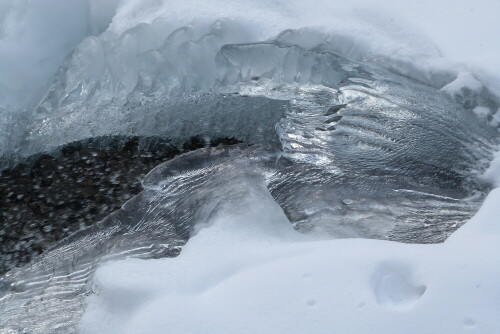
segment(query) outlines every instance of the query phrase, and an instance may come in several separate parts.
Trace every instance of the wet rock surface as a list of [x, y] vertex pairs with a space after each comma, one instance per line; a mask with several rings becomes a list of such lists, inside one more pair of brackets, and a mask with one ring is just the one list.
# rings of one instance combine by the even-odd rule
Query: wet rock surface
[[141, 183], [143, 176], [160, 163], [182, 153], [203, 147], [238, 143], [236, 139], [228, 138], [209, 139], [199, 136], [190, 138], [181, 148], [171, 145], [168, 140], [156, 137], [102, 137], [71, 143], [45, 154], [30, 157], [23, 163], [1, 172], [0, 185], [0, 275], [13, 268], [27, 263], [33, 258], [51, 247], [54, 243], [79, 230], [95, 223], [121, 207], [121, 205], [142, 190]]

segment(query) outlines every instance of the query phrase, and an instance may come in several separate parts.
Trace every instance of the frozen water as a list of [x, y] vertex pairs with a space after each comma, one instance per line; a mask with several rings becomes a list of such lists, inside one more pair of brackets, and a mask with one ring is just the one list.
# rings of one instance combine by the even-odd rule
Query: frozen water
[[[68, 59], [46, 97], [38, 107], [37, 116], [25, 148], [35, 152], [70, 141], [99, 135], [114, 134], [140, 135], [159, 134], [179, 143], [196, 134], [218, 137], [234, 137], [252, 144], [271, 144], [273, 152], [280, 153], [278, 176], [271, 178], [268, 185], [272, 195], [298, 229], [303, 231], [325, 233], [339, 237], [360, 236], [414, 242], [442, 242], [453, 229], [464, 223], [479, 206], [485, 186], [475, 177], [485, 170], [495, 148], [498, 131], [472, 112], [482, 105], [496, 106], [495, 97], [477, 82], [468, 86], [480, 91], [466, 93], [470, 98], [460, 104], [450, 98], [449, 94], [461, 94], [460, 89], [442, 89], [410, 78], [381, 63], [374, 61], [356, 61], [334, 51], [336, 38], [310, 29], [288, 30], [267, 42], [232, 43], [246, 36], [243, 28], [235, 22], [221, 19], [205, 27], [185, 26], [166, 34], [168, 24], [160, 20], [133, 28], [119, 36], [109, 35], [87, 39]], [[432, 229], [440, 225], [441, 234]]]
[[[71, 141], [77, 137], [93, 136], [92, 127], [85, 127], [89, 120], [96, 128], [95, 133], [124, 132], [140, 121], [151, 120], [162, 111], [143, 111], [141, 117], [121, 107], [128, 94], [138, 86], [162, 82], [165, 89], [174, 87], [199, 88], [213, 81], [213, 55], [219, 43], [244, 43], [269, 40], [285, 31], [279, 40], [308, 49], [321, 44], [354, 59], [370, 59], [388, 63], [403, 73], [438, 87], [453, 83], [459, 91], [466, 84], [461, 78], [474, 72], [475, 81], [499, 92], [495, 77], [499, 72], [497, 59], [500, 51], [493, 26], [497, 22], [498, 2], [485, 0], [470, 6], [463, 2], [449, 7], [448, 2], [437, 4], [430, 0], [410, 4], [397, 1], [369, 1], [355, 0], [336, 2], [317, 0], [310, 4], [299, 1], [258, 1], [237, 0], [230, 4], [216, 0], [206, 2], [113, 0], [76, 0], [70, 4], [60, 0], [46, 0], [42, 2], [2, 0], [0, 4], [0, 95], [0, 154], [15, 154], [19, 151], [29, 154], [27, 147], [45, 147], [52, 144], [48, 138], [37, 144], [37, 135], [55, 136], [55, 143]], [[40, 125], [36, 119], [32, 127], [32, 111], [54, 78], [54, 84], [44, 101], [52, 101], [51, 94], [55, 94], [63, 108], [51, 111], [51, 119], [83, 127], [81, 131], [52, 124]], [[199, 39], [208, 34], [210, 24], [220, 18], [229, 18], [212, 38]], [[308, 32], [287, 35], [286, 29], [294, 29], [315, 26]], [[39, 117], [45, 118], [44, 110], [54, 107], [41, 102]], [[29, 144], [23, 143], [26, 133], [34, 130], [34, 135]], [[80, 88], [99, 91], [82, 91], [80, 104], [75, 102]], [[199, 75], [191, 77], [185, 71], [191, 69], [199, 70]], [[498, 117], [498, 104], [487, 106]], [[66, 58], [58, 76], [53, 77], [66, 54]], [[75, 103], [75, 111], [64, 107], [65, 103]], [[115, 120], [106, 132], [104, 121]], [[155, 73], [165, 76], [165, 80], [155, 80]], [[105, 109], [92, 110], [96, 103]], [[188, 47], [176, 48], [187, 41]], [[105, 108], [106, 102], [111, 104], [109, 111]], [[184, 83], [174, 81], [191, 78]], [[449, 59], [467, 64], [451, 63]], [[445, 20], [439, 12], [447, 13]], [[87, 97], [89, 104], [82, 102]], [[162, 46], [170, 47], [167, 52]]]
[[[212, 302], [235, 297], [223, 291], [237, 292], [256, 276], [262, 289], [271, 277], [306, 277], [305, 267], [323, 277], [299, 298], [306, 310], [321, 309], [330, 318], [332, 309], [348, 313], [332, 292], [331, 304], [323, 304], [320, 288], [338, 274], [340, 279], [335, 291], [351, 302], [346, 285], [356, 287], [359, 308], [368, 307], [383, 323], [389, 309], [401, 312], [434, 296], [440, 311], [452, 301], [452, 310], [464, 309], [459, 295], [435, 293], [448, 286], [436, 274], [424, 281], [419, 277], [416, 258], [432, 258], [425, 270], [447, 263], [439, 273], [444, 277], [460, 277], [459, 257], [447, 256], [466, 244], [460, 234], [443, 246], [416, 246], [366, 240], [300, 243], [313, 237], [358, 237], [424, 243], [441, 242], [473, 215], [496, 178], [496, 162], [487, 169], [498, 143], [499, 100], [489, 75], [443, 61], [437, 48], [427, 40], [366, 13], [355, 14], [367, 22], [351, 19], [329, 23], [351, 9], [319, 0], [314, 6], [298, 1], [257, 2], [235, 1], [222, 7], [216, 0], [195, 6], [185, 1], [129, 1], [123, 1], [114, 12], [117, 2], [103, 2], [104, 10], [96, 10], [85, 1], [76, 2], [89, 17], [66, 16], [78, 23], [55, 47], [49, 46], [47, 73], [56, 69], [65, 52], [72, 50], [62, 63], [51, 86], [31, 114], [30, 105], [47, 85], [48, 74], [41, 69], [33, 87], [1, 98], [1, 153], [20, 158], [72, 141], [104, 135], [158, 135], [179, 143], [193, 135], [237, 138], [253, 145], [198, 150], [156, 167], [143, 181], [144, 191], [101, 222], [66, 239], [27, 266], [10, 271], [0, 280], [0, 327], [7, 332], [76, 332], [85, 307], [84, 296], [95, 294], [81, 330], [92, 331], [136, 331], [151, 319], [150, 332], [164, 327], [162, 309], [174, 310], [176, 330], [183, 331], [193, 301], [168, 295], [170, 286], [186, 292], [207, 292], [213, 298], [199, 308], [210, 315]], [[311, 321], [302, 322], [303, 307], [264, 323], [257, 321], [272, 313], [263, 306], [279, 306], [289, 293], [279, 288], [282, 282], [270, 282], [278, 293], [260, 303], [258, 299], [244, 299], [244, 309], [259, 310], [246, 317], [231, 312], [239, 308], [227, 308], [228, 317], [208, 316], [195, 323], [200, 332], [212, 332], [226, 318], [238, 319], [229, 326], [230, 331], [278, 329], [288, 320], [301, 321], [292, 327], [297, 332], [307, 332]], [[459, 253], [471, 267], [464, 279], [452, 282], [455, 289], [463, 282], [476, 284], [473, 273], [489, 274], [497, 247], [487, 241], [476, 251], [472, 246]], [[491, 310], [483, 315], [463, 314], [446, 330], [458, 332], [479, 326], [497, 325]], [[176, 256], [191, 236], [194, 242], [185, 246], [186, 257], [167, 260], [181, 267], [166, 267], [155, 280], [154, 261], [106, 262], [127, 258], [147, 259]], [[492, 204], [499, 198], [496, 191], [488, 200], [486, 213], [479, 213], [482, 228], [495, 231]], [[144, 266], [152, 287], [165, 292], [158, 299], [149, 300], [153, 293], [126, 263]], [[312, 254], [311, 259], [284, 261], [277, 268], [268, 253], [283, 259], [295, 254]], [[180, 268], [185, 275], [191, 267], [202, 272], [184, 281], [167, 268]], [[15, 11], [2, 18], [2, 37], [20, 37], [7, 29]], [[126, 312], [136, 308], [138, 315], [130, 321], [99, 307], [115, 309], [122, 304], [125, 318], [136, 314]], [[243, 250], [225, 264], [224, 250], [231, 245], [236, 251], [241, 244]], [[256, 242], [260, 246], [242, 267], [237, 257], [253, 250]], [[10, 104], [25, 93], [34, 99], [11, 108]], [[483, 301], [467, 289], [474, 311]], [[327, 256], [337, 261], [326, 272], [320, 271]], [[435, 27], [431, 13], [418, 23]], [[373, 256], [358, 263], [363, 246]], [[347, 334], [346, 324], [325, 323]], [[389, 255], [402, 251], [411, 253], [396, 261]], [[25, 61], [38, 66], [42, 52]], [[355, 266], [354, 276], [336, 269]], [[249, 268], [250, 276], [237, 276], [239, 268]], [[398, 313], [397, 323], [408, 324], [404, 313]], [[475, 242], [491, 239], [476, 231]], [[210, 268], [209, 264], [215, 257], [223, 264]], [[253, 264], [274, 270], [252, 271]], [[384, 1], [384, 6], [400, 7], [396, 2]], [[127, 277], [116, 281], [115, 270]], [[426, 320], [431, 311], [419, 310]], [[279, 269], [293, 268], [293, 276]], [[33, 79], [27, 75], [16, 84]], [[217, 271], [209, 276], [202, 270]], [[146, 308], [136, 307], [141, 300]]]
[[[353, 52], [355, 40], [350, 42], [346, 38], [312, 29], [287, 30], [264, 42], [248, 42], [255, 38], [247, 27], [233, 20], [221, 19], [211, 24], [195, 24], [177, 27], [161, 18], [149, 24], [140, 24], [118, 35], [109, 31], [100, 35], [86, 38], [66, 59], [45, 96], [38, 105], [32, 118], [28, 116], [27, 137], [16, 146], [17, 155], [27, 155], [69, 142], [102, 135], [155, 135], [166, 136], [177, 142], [201, 133], [213, 136], [232, 136], [255, 143], [268, 141], [272, 134], [255, 138], [253, 129], [274, 126], [274, 121], [282, 114], [274, 112], [278, 100], [291, 101], [305, 85], [316, 85], [335, 90], [342, 88], [343, 96], [327, 98], [315, 103], [321, 108], [329, 108], [332, 104], [363, 97], [363, 92], [355, 93], [358, 87], [368, 86], [379, 95], [389, 98], [399, 96], [387, 103], [409, 103], [408, 108], [419, 108], [422, 103], [417, 92], [437, 96], [431, 109], [443, 103], [453, 108], [444, 95], [434, 91], [449, 83], [441, 90], [452, 96], [468, 110], [483, 110], [481, 117], [494, 123], [494, 116], [499, 105], [498, 99], [471, 74], [461, 74], [454, 80], [454, 74], [448, 71], [436, 71], [430, 80], [425, 78], [425, 72], [410, 71], [389, 60], [364, 60], [362, 51]], [[267, 102], [251, 102], [234, 99], [235, 94], [274, 100]], [[272, 111], [266, 111], [259, 107], [248, 109], [261, 103], [270, 103]], [[429, 86], [407, 79], [406, 74], [425, 81]], [[360, 61], [353, 60], [345, 55], [355, 55]], [[418, 89], [414, 92], [409, 89], [405, 85]], [[312, 100], [314, 94], [307, 93]]]
[[[144, 191], [107, 218], [91, 227], [68, 238], [25, 267], [12, 270], [2, 278], [2, 315], [0, 322], [3, 328], [45, 332], [52, 327], [68, 333], [75, 332], [84, 307], [84, 296], [102, 292], [91, 281], [97, 267], [111, 260], [130, 258], [146, 259], [176, 256], [188, 238], [201, 233], [219, 233], [218, 229], [240, 230], [246, 240], [251, 239], [273, 243], [282, 240], [305, 240], [308, 236], [297, 234], [292, 228], [291, 219], [297, 230], [341, 237], [393, 238], [397, 240], [417, 242], [439, 242], [449, 233], [465, 221], [479, 203], [478, 199], [461, 198], [475, 182], [471, 171], [457, 180], [442, 178], [435, 172], [429, 176], [427, 165], [410, 169], [386, 169], [364, 154], [365, 145], [354, 151], [360, 162], [351, 179], [350, 172], [342, 174], [349, 165], [335, 165], [336, 159], [318, 160], [319, 152], [329, 146], [319, 146], [308, 159], [308, 153], [284, 146], [283, 152], [273, 143], [270, 147], [240, 145], [223, 148], [202, 149], [178, 157], [155, 168], [143, 180]], [[395, 290], [387, 289], [386, 279], [380, 278], [375, 292], [381, 304], [410, 304], [422, 294], [423, 288], [391, 274], [389, 282], [397, 282]], [[434, 183], [438, 194], [418, 192], [419, 187], [426, 187]], [[322, 112], [337, 114], [348, 105], [334, 106]], [[112, 298], [111, 304], [132, 305], [129, 300]], [[141, 298], [148, 296], [146, 291], [138, 293]], [[220, 225], [215, 229], [211, 226], [216, 222]]]
[[[247, 149], [243, 146], [227, 149], [219, 148], [199, 150], [174, 159], [154, 169], [143, 181], [145, 190], [107, 218], [86, 230], [76, 233], [45, 253], [37, 260], [22, 268], [12, 270], [1, 279], [1, 309], [0, 328], [15, 330], [19, 329], [44, 332], [57, 328], [65, 332], [74, 332], [83, 307], [83, 296], [91, 292], [92, 288], [88, 281], [99, 263], [124, 257], [147, 258], [176, 256], [190, 234], [195, 222], [201, 227], [211, 221], [222, 208], [226, 210], [252, 192], [259, 198], [264, 197], [274, 211], [278, 210], [277, 216], [269, 215], [273, 220], [278, 217], [283, 224], [288, 222], [278, 205], [272, 199], [263, 182], [265, 174], [253, 160], [261, 161], [265, 155], [260, 148]], [[283, 227], [274, 231], [278, 235], [282, 234]], [[261, 207], [250, 208], [249, 210], [261, 210]], [[284, 226], [293, 231], [288, 223]], [[60, 309], [64, 303], [64, 312]]]
[[[487, 102], [494, 107], [496, 100], [476, 98], [472, 104], [460, 104], [450, 97], [452, 93], [408, 77], [382, 63], [352, 59], [333, 51], [335, 40], [311, 30], [287, 30], [275, 38], [264, 42], [233, 43], [246, 33], [238, 24], [224, 19], [202, 28], [182, 27], [168, 34], [163, 21], [137, 27], [115, 39], [106, 34], [86, 39], [67, 59], [56, 80], [39, 106], [28, 137], [21, 148], [24, 154], [36, 152], [74, 140], [106, 134], [159, 135], [169, 137], [175, 143], [200, 133], [208, 136], [235, 137], [255, 145], [201, 150], [179, 157], [156, 168], [143, 181], [144, 191], [102, 222], [65, 240], [27, 266], [9, 272], [2, 280], [2, 327], [42, 332], [56, 327], [67, 332], [75, 331], [83, 309], [83, 296], [96, 292], [90, 280], [99, 264], [126, 257], [149, 258], [176, 256], [188, 238], [218, 217], [221, 210], [227, 215], [231, 207], [247, 206], [249, 215], [255, 208], [247, 201], [254, 196], [270, 211], [263, 222], [270, 220], [289, 223], [301, 232], [322, 237], [360, 237], [415, 242], [440, 242], [472, 216], [479, 206], [487, 189], [477, 176], [486, 170], [497, 141], [496, 129], [471, 111]], [[382, 304], [412, 301], [422, 294], [422, 288], [391, 274], [389, 281], [400, 287], [387, 292], [385, 279], [377, 283], [378, 298]], [[279, 235], [293, 233], [274, 223], [265, 231]]]

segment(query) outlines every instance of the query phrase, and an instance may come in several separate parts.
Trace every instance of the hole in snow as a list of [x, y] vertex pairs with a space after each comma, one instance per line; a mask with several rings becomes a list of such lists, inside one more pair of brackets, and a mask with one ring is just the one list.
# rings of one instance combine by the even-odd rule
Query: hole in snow
[[398, 307], [410, 305], [420, 298], [426, 292], [426, 285], [419, 285], [414, 283], [412, 272], [406, 265], [394, 263], [386, 263], [380, 265], [375, 271], [373, 275], [373, 287], [376, 301], [379, 305], [393, 307]]

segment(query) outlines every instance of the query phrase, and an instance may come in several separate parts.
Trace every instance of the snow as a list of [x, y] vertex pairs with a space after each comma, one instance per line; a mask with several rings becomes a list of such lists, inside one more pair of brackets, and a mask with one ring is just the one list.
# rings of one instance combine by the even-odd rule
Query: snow
[[483, 180], [490, 184], [494, 187], [500, 187], [500, 152], [497, 152], [494, 156], [493, 160], [491, 161], [488, 169], [481, 176]]
[[107, 28], [116, 10], [119, 0], [45, 0], [41, 1], [21, 0], [0, 0], [0, 74], [0, 108], [31, 108], [43, 95], [65, 56], [89, 34], [99, 34]]
[[443, 65], [443, 56], [447, 61], [446, 68], [457, 68], [461, 73], [464, 63], [491, 85], [498, 89], [500, 45], [497, 41], [499, 2], [494, 0], [470, 1], [439, 1], [425, 0], [412, 2], [391, 0], [311, 1], [228, 1], [138, 0], [79, 0], [75, 1], [51, 0], [36, 1], [22, 0], [0, 0], [0, 62], [2, 77], [0, 83], [0, 107], [28, 107], [36, 103], [52, 80], [57, 69], [66, 55], [88, 35], [97, 35], [106, 30], [114, 34], [120, 34], [141, 23], [152, 23], [160, 17], [177, 27], [197, 21], [209, 22], [220, 18], [229, 17], [244, 23], [258, 40], [269, 38], [286, 29], [314, 26], [333, 33], [358, 48], [364, 45], [370, 53], [408, 61], [414, 60], [424, 67]]
[[482, 86], [481, 82], [470, 72], [463, 72], [458, 75], [456, 79], [445, 86], [441, 89], [451, 95], [460, 93], [461, 88], [466, 87], [472, 90], [481, 90]]
[[479, 106], [475, 108], [474, 107], [473, 111], [479, 118], [486, 119], [490, 112], [489, 108]]

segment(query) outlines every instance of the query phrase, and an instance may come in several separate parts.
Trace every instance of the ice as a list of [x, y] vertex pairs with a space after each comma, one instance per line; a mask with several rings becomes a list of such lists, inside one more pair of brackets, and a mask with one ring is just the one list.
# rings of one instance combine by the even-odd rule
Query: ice
[[71, 141], [105, 135], [158, 135], [178, 145], [191, 136], [234, 137], [247, 143], [238, 146], [198, 150], [159, 165], [143, 181], [144, 190], [106, 219], [67, 238], [25, 267], [14, 269], [0, 279], [0, 332], [153, 333], [168, 330], [180, 332], [317, 333], [403, 332], [408, 333], [495, 333], [499, 327], [497, 294], [498, 287], [497, 190], [491, 191], [479, 213], [443, 244], [419, 245], [389, 242], [440, 243], [472, 217], [491, 188], [498, 186], [498, 158], [489, 163], [498, 147], [499, 96], [497, 1], [481, 1], [477, 4], [425, 1], [412, 4], [398, 1], [232, 1], [74, 1], [0, 1], [0, 113], [0, 154], [19, 159]]
[[[121, 258], [152, 258], [176, 256], [189, 238], [214, 233], [213, 244], [230, 248], [225, 231], [240, 231], [242, 245], [253, 239], [273, 244], [284, 238], [371, 238], [413, 242], [441, 242], [473, 215], [488, 189], [477, 176], [486, 170], [497, 144], [497, 130], [476, 117], [471, 110], [483, 102], [495, 106], [495, 99], [480, 89], [471, 95], [473, 103], [453, 98], [439, 88], [411, 78], [383, 62], [372, 59], [354, 60], [336, 50], [336, 36], [309, 29], [287, 30], [266, 41], [239, 43], [241, 36], [252, 36], [240, 23], [228, 20], [174, 27], [164, 20], [157, 20], [150, 24], [142, 24], [119, 35], [109, 32], [85, 40], [67, 59], [50, 90], [38, 108], [30, 133], [21, 150], [36, 152], [74, 140], [109, 134], [163, 135], [175, 143], [198, 134], [215, 137], [235, 137], [254, 145], [200, 150], [158, 166], [143, 182], [145, 190], [121, 209], [97, 224], [68, 238], [27, 266], [9, 272], [2, 280], [2, 327], [43, 332], [56, 327], [75, 333], [84, 309], [84, 296], [100, 292], [94, 274], [99, 265]], [[383, 306], [412, 305], [425, 295], [422, 283], [414, 280], [411, 267], [399, 276], [399, 264], [391, 263], [374, 273], [376, 299]], [[136, 307], [133, 301], [111, 296], [110, 307], [119, 303]], [[312, 295], [304, 302], [311, 308], [320, 304]], [[219, 256], [219, 251], [205, 244], [207, 255]], [[143, 298], [143, 290], [131, 293], [135, 299]], [[327, 252], [348, 250], [324, 248]], [[399, 287], [388, 291], [387, 285]]]
[[[273, 196], [299, 230], [342, 237], [369, 237], [419, 242], [442, 242], [451, 231], [442, 227], [462, 225], [477, 208], [486, 188], [475, 176], [485, 171], [497, 143], [497, 130], [475, 117], [471, 109], [482, 103], [496, 104], [494, 96], [480, 94], [486, 88], [477, 84], [478, 94], [470, 93], [458, 103], [439, 89], [408, 77], [377, 61], [356, 61], [334, 51], [336, 38], [309, 29], [289, 30], [266, 42], [230, 43], [244, 34], [239, 25], [227, 20], [219, 20], [197, 32], [194, 27], [187, 26], [166, 34], [159, 50], [144, 52], [136, 61], [129, 58], [130, 43], [141, 50], [154, 45], [145, 37], [166, 23], [158, 20], [151, 26], [144, 25], [122, 34], [115, 50], [105, 50], [110, 43], [93, 37], [77, 51], [39, 108], [43, 109], [28, 141], [35, 152], [68, 141], [112, 133], [135, 135], [157, 134], [168, 137], [175, 143], [201, 133], [213, 137], [234, 137], [249, 143], [270, 145], [282, 154], [280, 176], [270, 181], [269, 187]], [[112, 74], [120, 70], [124, 61], [129, 64], [126, 76]], [[341, 202], [346, 198], [355, 199], [348, 207]], [[197, 56], [201, 53], [212, 60], [207, 62]], [[133, 73], [143, 61], [146, 67]], [[95, 50], [89, 55], [79, 53], [85, 50]], [[436, 234], [430, 226], [443, 228]], [[109, 65], [102, 59], [113, 58]]]
[[[276, 145], [243, 145], [202, 149], [179, 156], [156, 167], [143, 180], [144, 191], [128, 202], [120, 209], [102, 221], [67, 238], [26, 266], [10, 271], [1, 280], [1, 326], [10, 330], [22, 329], [40, 333], [56, 327], [68, 333], [77, 332], [79, 321], [85, 307], [85, 295], [109, 296], [103, 307], [115, 310], [139, 309], [135, 303], [154, 293], [148, 288], [161, 289], [131, 274], [125, 274], [131, 279], [128, 283], [143, 287], [136, 292], [127, 285], [121, 290], [115, 287], [114, 277], [110, 282], [111, 296], [95, 275], [95, 270], [108, 262], [125, 258], [147, 259], [177, 256], [188, 238], [192, 239], [183, 249], [181, 254], [193, 252], [195, 258], [203, 258], [205, 266], [200, 266], [193, 258], [186, 266], [195, 270], [210, 270], [206, 266], [220, 259], [222, 250], [236, 256], [232, 263], [237, 263], [240, 248], [257, 250], [259, 245], [265, 246], [259, 259], [275, 252], [268, 249], [283, 244], [289, 245], [277, 252], [290, 257], [297, 241], [310, 242], [312, 237], [323, 239], [327, 236], [377, 238], [416, 242], [433, 242], [440, 241], [469, 217], [481, 198], [455, 198], [408, 189], [401, 189], [396, 186], [418, 188], [419, 184], [405, 181], [404, 170], [378, 170], [378, 177], [370, 176], [374, 171], [361, 163], [353, 177], [338, 174], [335, 164], [325, 162], [291, 150], [280, 151]], [[391, 271], [388, 278], [399, 288], [387, 291], [386, 278], [375, 284], [376, 298], [381, 305], [410, 305], [422, 295], [421, 283], [413, 281], [411, 272], [402, 278]], [[126, 323], [122, 317], [102, 321], [92, 315], [94, 310], [106, 317], [114, 315], [90, 306], [91, 330], [120, 331], [122, 323], [133, 332], [135, 324]], [[437, 190], [457, 195], [466, 189], [460, 189], [460, 183], [448, 185], [446, 179]], [[179, 274], [187, 289], [198, 286], [205, 291], [204, 285], [195, 276], [194, 281], [185, 280]], [[201, 281], [217, 284], [221, 269], [216, 267], [212, 278], [202, 275]], [[423, 188], [440, 181], [438, 176], [420, 184]], [[317, 305], [317, 299], [311, 296], [305, 303], [310, 306]], [[326, 248], [317, 252], [343, 252], [347, 250]], [[424, 166], [411, 172], [424, 175], [428, 169]], [[374, 276], [384, 278], [391, 265]], [[336, 105], [329, 112], [337, 112], [348, 107]], [[371, 155], [357, 155], [361, 162]], [[197, 239], [205, 240], [196, 251]], [[475, 182], [470, 174], [463, 182]], [[382, 186], [380, 180], [395, 180]], [[166, 282], [163, 276], [157, 276], [160, 282]], [[231, 267], [221, 272], [235, 272]], [[305, 233], [299, 235], [294, 228]], [[126, 297], [130, 291], [132, 300]]]
[[[216, 216], [218, 210], [239, 199], [245, 191], [256, 188], [256, 196], [271, 198], [266, 189], [259, 190], [262, 177], [258, 167], [251, 163], [253, 157], [258, 158], [262, 149], [256, 148], [245, 150], [245, 145], [229, 149], [219, 148], [199, 150], [167, 162], [154, 169], [143, 181], [145, 190], [125, 204], [122, 208], [88, 229], [78, 232], [59, 243], [36, 260], [22, 268], [12, 270], [0, 279], [0, 328], [13, 331], [19, 329], [43, 333], [58, 327], [66, 333], [74, 333], [83, 309], [83, 296], [92, 292], [90, 279], [99, 263], [125, 257], [143, 258], [170, 257], [178, 255], [180, 248], [192, 232], [195, 223], [209, 224], [211, 215]], [[272, 208], [280, 208], [272, 200]], [[287, 219], [281, 212], [281, 219]]]
[[32, 1], [28, 0], [0, 0], [0, 152], [1, 156], [15, 154], [26, 138], [34, 108], [38, 104], [45, 94], [67, 54], [71, 52], [84, 38], [90, 35], [98, 35], [105, 31], [116, 12], [119, 0], [77, 0], [73, 1], [55, 0]]
[[[465, 5], [455, 6], [445, 20], [433, 20], [435, 12], [427, 10], [434, 3], [405, 4], [412, 10], [403, 10], [398, 1], [332, 3], [319, 0], [309, 7], [300, 1], [280, 2], [259, 2], [259, 6], [244, 0], [221, 4], [217, 1], [194, 5], [180, 1], [78, 1], [71, 5], [53, 0], [44, 5], [29, 6], [27, 1], [15, 2], [4, 0], [3, 5], [6, 9], [3, 20], [2, 49], [5, 54], [4, 87], [0, 101], [3, 117], [1, 147], [3, 155], [27, 155], [72, 141], [107, 134], [138, 133], [138, 127], [151, 134], [163, 135], [179, 125], [173, 123], [167, 130], [165, 124], [158, 125], [163, 131], [141, 123], [156, 123], [156, 119], [175, 110], [179, 97], [208, 91], [219, 85], [221, 79], [216, 59], [223, 45], [271, 40], [309, 50], [319, 47], [324, 51], [339, 53], [356, 60], [374, 60], [384, 63], [402, 73], [439, 88], [454, 82], [456, 87], [464, 75], [475, 76], [477, 84], [495, 89], [494, 81], [476, 59], [472, 69], [451, 62], [442, 56], [442, 50], [453, 60], [470, 59], [470, 53], [458, 53], [454, 33], [441, 28], [444, 21], [469, 39], [469, 50], [476, 48], [495, 54], [494, 43], [486, 43], [494, 28], [477, 30], [490, 24], [492, 11], [483, 3], [470, 8]], [[320, 80], [300, 71], [302, 63], [299, 67], [282, 69], [285, 77], [293, 77], [300, 82]], [[480, 106], [489, 108], [492, 116], [498, 108], [498, 99], [490, 96]], [[20, 117], [25, 128], [10, 135], [10, 127]], [[22, 52], [23, 57], [15, 56], [19, 45], [32, 48], [34, 52]], [[54, 83], [39, 102], [52, 77]], [[63, 13], [54, 20], [46, 13]], [[470, 21], [457, 20], [467, 14]], [[472, 25], [480, 17], [483, 25]], [[21, 68], [26, 68], [26, 75], [20, 75]], [[439, 41], [440, 51], [432, 41]], [[54, 29], [66, 32], [62, 34], [54, 33]], [[59, 74], [53, 76], [59, 64]], [[55, 34], [60, 38], [47, 38]], [[56, 45], [45, 43], [49, 39]], [[321, 67], [312, 70], [320, 73]], [[39, 66], [44, 58], [49, 60]], [[242, 79], [250, 73], [242, 73]], [[405, 19], [415, 26], [407, 25]]]
[[[420, 108], [418, 95], [398, 87], [392, 81], [415, 87], [421, 94], [434, 95], [432, 108], [441, 108], [440, 104], [451, 105], [444, 95], [438, 92], [440, 82], [453, 75], [443, 70], [433, 75], [434, 85], [429, 86], [406, 79], [407, 71], [396, 72], [397, 62], [366, 60], [357, 61], [346, 57], [352, 53], [352, 47], [346, 48], [346, 39], [312, 29], [287, 30], [264, 42], [247, 42], [253, 38], [248, 28], [233, 20], [221, 19], [209, 24], [195, 24], [174, 28], [162, 18], [148, 25], [141, 24], [118, 35], [107, 32], [98, 37], [88, 37], [66, 61], [45, 97], [38, 106], [27, 138], [18, 149], [19, 154], [30, 154], [73, 141], [101, 135], [157, 135], [171, 138], [173, 142], [180, 142], [200, 133], [212, 136], [232, 136], [253, 143], [268, 142], [273, 135], [265, 129], [265, 135], [254, 136], [255, 122], [259, 122], [258, 129], [275, 126], [269, 122], [282, 113], [270, 111], [268, 120], [265, 111], [255, 113], [255, 98], [271, 106], [298, 98], [302, 86], [322, 86], [343, 91], [339, 96], [313, 103], [316, 113], [334, 103], [342, 104], [357, 99], [365, 99], [362, 86], [369, 86], [377, 96], [391, 99], [389, 103], [409, 103], [412, 108]], [[457, 79], [443, 90], [454, 96], [465, 109], [488, 107], [492, 116], [498, 107], [498, 99], [476, 79], [474, 90], [461, 94], [463, 80]], [[318, 124], [317, 129], [333, 128], [334, 124]], [[414, 70], [413, 75], [419, 78], [426, 75]], [[238, 99], [237, 96], [251, 96], [250, 100]], [[241, 118], [246, 118], [245, 125], [238, 123]], [[312, 93], [307, 93], [309, 99], [315, 99]], [[316, 94], [325, 94], [318, 87]], [[370, 131], [385, 131], [381, 128]]]

